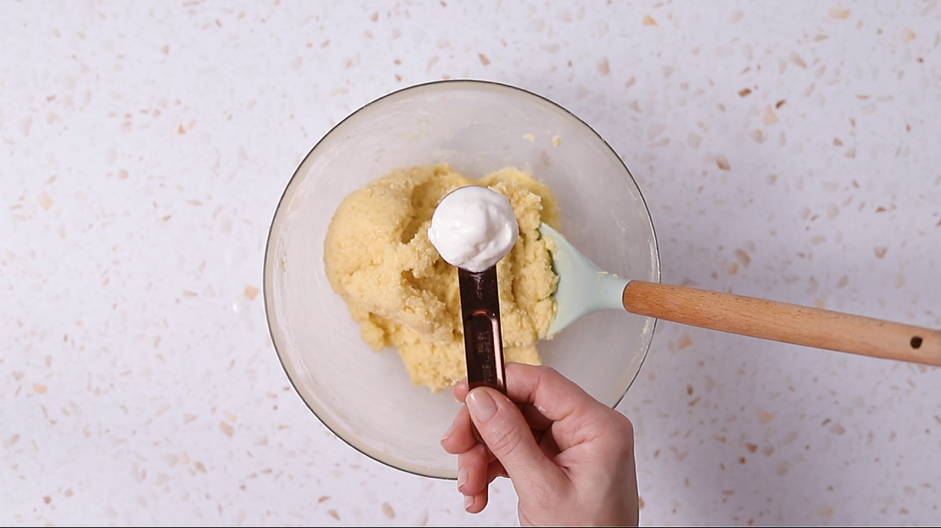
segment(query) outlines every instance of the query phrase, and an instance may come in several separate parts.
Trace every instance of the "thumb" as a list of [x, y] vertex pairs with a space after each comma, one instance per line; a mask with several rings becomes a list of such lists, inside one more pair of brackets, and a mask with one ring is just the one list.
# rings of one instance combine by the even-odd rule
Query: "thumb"
[[517, 406], [504, 395], [493, 389], [486, 387], [479, 387], [470, 391], [465, 400], [468, 410], [481, 438], [493, 454], [501, 463], [516, 487], [523, 486], [532, 489], [543, 489], [561, 476], [559, 468], [548, 459], [537, 444], [530, 427]]

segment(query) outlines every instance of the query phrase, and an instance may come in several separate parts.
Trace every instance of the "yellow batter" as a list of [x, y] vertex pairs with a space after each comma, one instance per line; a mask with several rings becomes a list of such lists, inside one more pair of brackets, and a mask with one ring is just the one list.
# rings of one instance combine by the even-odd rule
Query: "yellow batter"
[[334, 290], [344, 298], [354, 320], [361, 325], [361, 338], [376, 351], [389, 346], [396, 347], [414, 384], [427, 386], [435, 393], [466, 375], [457, 270], [440, 258], [426, 234], [436, 205], [449, 191], [468, 185], [484, 185], [507, 197], [517, 217], [520, 235], [512, 251], [497, 264], [502, 334], [506, 361], [540, 364], [535, 342], [544, 337], [557, 310], [553, 296], [557, 283], [546, 241], [540, 238], [538, 228], [542, 221], [558, 229], [558, 202], [550, 189], [527, 173], [508, 167], [474, 182], [445, 164], [396, 170], [347, 196], [333, 217], [326, 236], [324, 259], [326, 274]]

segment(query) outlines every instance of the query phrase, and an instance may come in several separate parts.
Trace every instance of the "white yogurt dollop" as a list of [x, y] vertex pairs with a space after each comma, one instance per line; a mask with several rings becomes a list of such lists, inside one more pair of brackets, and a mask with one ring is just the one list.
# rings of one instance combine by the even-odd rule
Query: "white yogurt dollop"
[[443, 259], [452, 265], [473, 272], [481, 272], [494, 265], [511, 251], [519, 235], [519, 228], [513, 209], [505, 196], [482, 186], [466, 186], [451, 192], [440, 201], [435, 210], [428, 232], [429, 239]]

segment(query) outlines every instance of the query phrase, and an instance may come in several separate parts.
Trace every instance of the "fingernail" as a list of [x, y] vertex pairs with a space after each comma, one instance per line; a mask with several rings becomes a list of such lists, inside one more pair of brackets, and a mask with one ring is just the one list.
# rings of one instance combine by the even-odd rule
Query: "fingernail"
[[474, 498], [473, 496], [465, 495], [464, 498], [464, 507], [465, 511], [469, 511], [469, 509], [473, 506], [474, 502]]
[[462, 379], [455, 379], [450, 382], [450, 386], [452, 390], [451, 393], [454, 400], [459, 403], [463, 403], [462, 401], [458, 399], [453, 390], [464, 378], [460, 378]]
[[443, 442], [452, 434], [453, 430], [453, 425], [451, 425], [444, 434], [441, 439], [441, 442]]
[[467, 474], [466, 469], [460, 467], [458, 474], [457, 487], [459, 491], [463, 485], [467, 482]]
[[467, 406], [471, 416], [480, 422], [486, 422], [496, 413], [497, 409], [496, 403], [487, 391], [476, 389], [468, 394], [466, 401]]

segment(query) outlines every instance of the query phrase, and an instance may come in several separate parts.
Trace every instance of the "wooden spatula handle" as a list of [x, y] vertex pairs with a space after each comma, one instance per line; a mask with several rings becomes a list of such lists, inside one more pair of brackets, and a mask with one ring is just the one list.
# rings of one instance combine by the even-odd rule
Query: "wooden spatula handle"
[[941, 366], [941, 332], [924, 328], [827, 310], [697, 289], [632, 280], [624, 289], [623, 302], [625, 309], [632, 313], [708, 329], [805, 346], [928, 365]]

